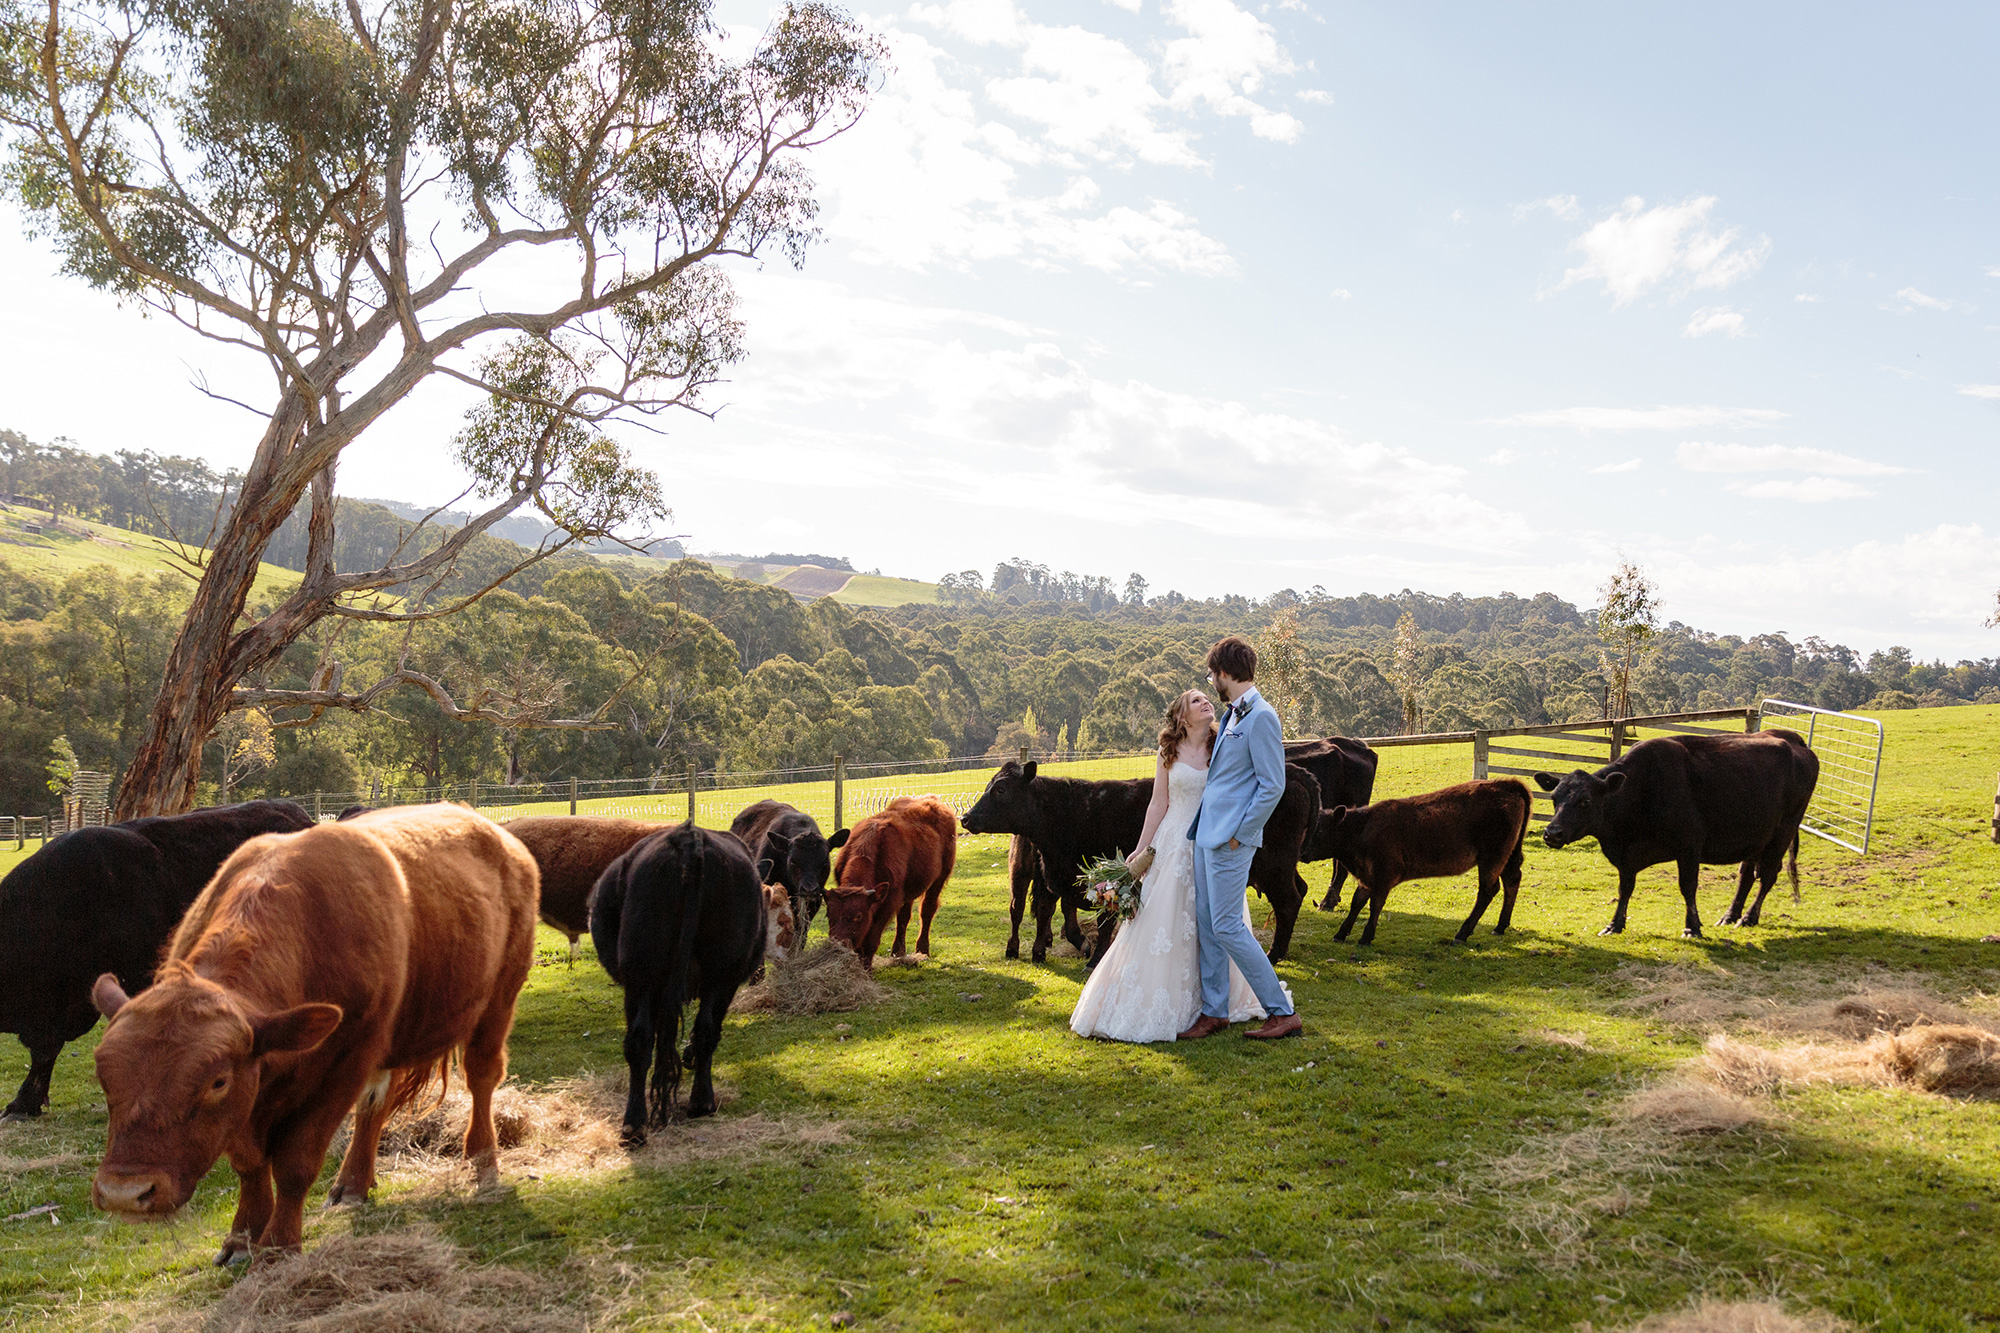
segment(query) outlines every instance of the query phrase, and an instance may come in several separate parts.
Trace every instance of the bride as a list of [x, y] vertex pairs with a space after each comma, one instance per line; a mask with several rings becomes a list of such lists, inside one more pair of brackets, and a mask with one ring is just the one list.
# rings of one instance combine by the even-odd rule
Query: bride
[[[1200, 805], [1216, 730], [1216, 712], [1201, 690], [1188, 690], [1170, 707], [1160, 738], [1153, 793], [1135, 855], [1129, 861], [1143, 874], [1140, 906], [1132, 919], [1124, 923], [1087, 981], [1072, 1016], [1071, 1027], [1079, 1035], [1131, 1042], [1172, 1041], [1200, 1015], [1199, 960], [1194, 906], [1193, 845], [1185, 835]], [[1266, 1012], [1232, 963], [1228, 1016], [1232, 1023], [1266, 1017]], [[1242, 910], [1249, 921], [1247, 896]]]

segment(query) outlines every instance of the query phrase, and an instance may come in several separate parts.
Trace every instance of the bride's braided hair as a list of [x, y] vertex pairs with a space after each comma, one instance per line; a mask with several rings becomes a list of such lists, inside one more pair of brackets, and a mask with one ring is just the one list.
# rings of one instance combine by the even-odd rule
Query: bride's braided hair
[[[1169, 706], [1163, 727], [1159, 734], [1159, 752], [1163, 763], [1170, 765], [1175, 762], [1180, 748], [1190, 733], [1189, 705], [1195, 697], [1202, 696], [1202, 690], [1188, 689]], [[1207, 748], [1212, 752], [1216, 734], [1215, 724], [1211, 719], [1206, 740]]]

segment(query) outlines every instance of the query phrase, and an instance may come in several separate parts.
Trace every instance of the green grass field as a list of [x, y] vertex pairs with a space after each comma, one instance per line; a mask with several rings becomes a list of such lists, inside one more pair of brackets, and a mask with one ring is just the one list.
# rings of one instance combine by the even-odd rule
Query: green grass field
[[937, 600], [937, 586], [933, 583], [885, 576], [856, 574], [832, 599], [850, 606], [875, 607], [891, 607], [914, 603], [934, 604]]
[[[1891, 713], [1875, 856], [1864, 859], [1807, 841], [1802, 904], [1774, 892], [1762, 927], [1684, 941], [1670, 866], [1643, 876], [1626, 935], [1601, 939], [1615, 879], [1592, 845], [1553, 853], [1532, 842], [1513, 933], [1449, 942], [1472, 896], [1467, 880], [1399, 887], [1371, 949], [1334, 942], [1335, 918], [1307, 909], [1282, 976], [1295, 992], [1308, 1036], [1267, 1049], [1229, 1036], [1187, 1046], [1124, 1047], [1077, 1040], [1065, 1025], [1084, 975], [1080, 959], [1007, 962], [1003, 840], [967, 837], [924, 965], [879, 971], [893, 999], [850, 1015], [732, 1017], [717, 1062], [732, 1116], [840, 1123], [847, 1141], [660, 1168], [512, 1175], [489, 1200], [392, 1176], [369, 1209], [310, 1214], [309, 1247], [346, 1232], [434, 1226], [480, 1262], [530, 1272], [575, 1295], [577, 1327], [823, 1329], [842, 1311], [861, 1329], [1606, 1329], [1707, 1296], [1766, 1296], [1882, 1329], [1969, 1329], [2000, 1321], [2000, 1251], [1990, 1246], [2000, 1187], [1997, 1106], [1897, 1091], [1828, 1087], [1771, 1096], [1763, 1126], [1664, 1142], [1618, 1120], [1614, 1103], [1698, 1054], [1708, 1029], [1634, 1002], [1655, 970], [1781, 1003], [1872, 981], [1920, 984], [1979, 1009], [2000, 986], [1994, 891], [2000, 859], [1987, 825], [2000, 749], [2000, 707]], [[175, 1227], [118, 1226], [88, 1210], [88, 1182], [104, 1127], [86, 1041], [64, 1054], [48, 1118], [0, 1130], [0, 1218], [55, 1201], [59, 1216], [0, 1222], [0, 1322], [35, 1328], [123, 1328], [161, 1311], [201, 1312], [234, 1280], [205, 1267], [233, 1207], [233, 1176], [220, 1167]], [[619, 996], [585, 949], [573, 969], [547, 932], [543, 959], [524, 993], [512, 1049], [514, 1080], [529, 1088], [620, 1065]], [[1419, 790], [1468, 775], [1462, 747], [1385, 750], [1381, 794]], [[1703, 914], [1718, 917], [1729, 888], [1720, 867], [1706, 874]], [[19, 1080], [26, 1057], [6, 1038], [0, 1080]]]
[[[64, 579], [94, 565], [107, 565], [125, 574], [186, 573], [188, 568], [176, 559], [162, 540], [74, 517], [63, 518], [60, 529], [51, 525], [42, 511], [0, 504], [0, 561], [23, 571], [47, 578]], [[253, 598], [274, 600], [297, 586], [300, 574], [265, 563], [254, 586]], [[41, 527], [39, 534], [26, 531], [28, 525]]]

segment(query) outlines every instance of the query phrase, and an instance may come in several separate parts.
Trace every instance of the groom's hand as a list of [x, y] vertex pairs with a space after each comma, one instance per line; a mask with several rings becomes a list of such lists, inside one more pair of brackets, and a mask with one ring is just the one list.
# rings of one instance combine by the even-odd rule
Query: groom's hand
[[1241, 843], [1237, 838], [1232, 837], [1229, 841], [1228, 846], [1229, 850], [1235, 850], [1240, 849]]

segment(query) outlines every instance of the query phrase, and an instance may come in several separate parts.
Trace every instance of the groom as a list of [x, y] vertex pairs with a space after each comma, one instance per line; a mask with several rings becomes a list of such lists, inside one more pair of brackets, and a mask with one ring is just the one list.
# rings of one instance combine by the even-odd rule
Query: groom
[[1201, 984], [1201, 1016], [1178, 1040], [1206, 1038], [1229, 1027], [1230, 962], [1240, 970], [1269, 1017], [1264, 1024], [1244, 1034], [1253, 1040], [1298, 1036], [1303, 1026], [1264, 952], [1245, 922], [1244, 902], [1250, 866], [1267, 821], [1283, 794], [1286, 779], [1282, 727], [1278, 716], [1254, 687], [1256, 653], [1246, 640], [1232, 635], [1215, 644], [1206, 658], [1211, 680], [1229, 706], [1222, 712], [1201, 805], [1187, 836], [1194, 842], [1194, 883]]

